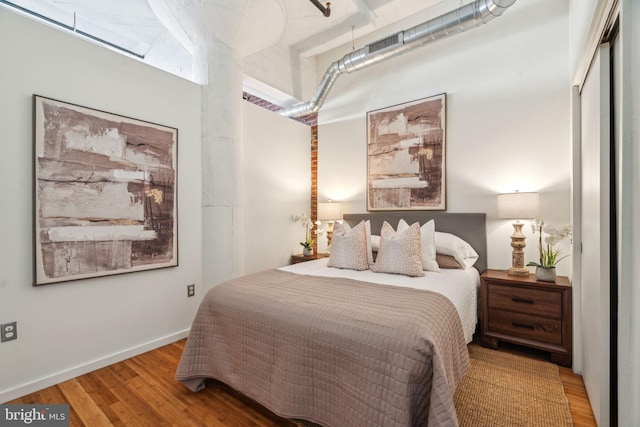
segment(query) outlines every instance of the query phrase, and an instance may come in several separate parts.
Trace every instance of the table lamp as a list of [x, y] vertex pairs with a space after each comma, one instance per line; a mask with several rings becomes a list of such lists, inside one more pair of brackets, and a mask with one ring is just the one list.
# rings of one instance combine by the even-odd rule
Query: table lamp
[[507, 271], [508, 275], [523, 276], [529, 276], [529, 270], [525, 267], [524, 260], [525, 236], [522, 232], [522, 228], [524, 224], [519, 220], [524, 219], [532, 219], [537, 217], [539, 213], [539, 194], [531, 192], [515, 192], [513, 193], [498, 194], [497, 199], [497, 214], [499, 219], [515, 219], [516, 221], [512, 224], [514, 228], [514, 232], [511, 237], [512, 255], [512, 266]]
[[322, 221], [327, 221], [327, 245], [330, 246], [332, 238], [333, 230], [334, 225], [336, 220], [342, 220], [342, 215], [341, 204], [329, 201], [324, 203], [318, 203], [318, 219]]

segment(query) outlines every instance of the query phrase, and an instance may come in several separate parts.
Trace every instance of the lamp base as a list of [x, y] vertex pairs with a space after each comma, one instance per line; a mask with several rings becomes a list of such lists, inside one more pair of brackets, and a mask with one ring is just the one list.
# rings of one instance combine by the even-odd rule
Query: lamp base
[[333, 233], [334, 226], [335, 222], [334, 220], [331, 220], [327, 221], [327, 243], [328, 249], [330, 246], [332, 241]]
[[528, 269], [526, 268], [512, 267], [507, 270], [507, 274], [509, 275], [516, 276], [528, 276], [530, 273]]
[[524, 248], [526, 245], [525, 240], [525, 236], [522, 232], [523, 223], [516, 221], [513, 225], [514, 229], [514, 233], [511, 237], [511, 245], [513, 249], [512, 256], [512, 267], [507, 270], [507, 275], [518, 276], [529, 276], [529, 270], [524, 265]]

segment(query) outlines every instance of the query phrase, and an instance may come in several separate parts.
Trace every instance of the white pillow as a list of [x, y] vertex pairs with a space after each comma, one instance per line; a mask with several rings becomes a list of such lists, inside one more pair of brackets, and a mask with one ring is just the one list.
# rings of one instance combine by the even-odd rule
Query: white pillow
[[372, 251], [377, 252], [379, 249], [380, 242], [381, 236], [377, 235], [371, 235], [371, 241]]
[[[436, 260], [436, 250], [434, 234], [435, 232], [435, 224], [434, 220], [431, 220], [420, 227], [421, 233], [421, 249], [423, 270], [439, 272], [441, 271]], [[398, 224], [397, 231], [400, 232], [406, 230], [409, 226], [405, 220], [401, 219]]]
[[450, 233], [439, 232], [435, 232], [435, 240], [436, 252], [445, 255], [453, 256], [458, 263], [465, 269], [472, 267], [479, 257], [476, 251], [464, 240]]
[[[369, 266], [373, 265], [374, 261], [371, 236], [371, 225], [369, 220], [365, 220], [365, 227], [367, 243], [367, 250], [368, 262]], [[336, 222], [334, 226], [334, 236], [335, 234], [335, 225], [340, 224], [347, 232], [352, 229], [346, 222], [342, 223]]]
[[395, 232], [392, 226], [385, 221], [382, 225], [380, 246], [375, 264], [370, 269], [375, 272], [382, 273], [402, 274], [413, 277], [420, 277], [425, 275], [422, 267], [421, 246], [421, 235], [419, 224], [416, 223], [401, 232]]
[[367, 252], [367, 245], [366, 230], [364, 220], [351, 229], [347, 230], [342, 224], [338, 223], [334, 224], [334, 229], [328, 263], [329, 267], [358, 270], [367, 270], [369, 267]]

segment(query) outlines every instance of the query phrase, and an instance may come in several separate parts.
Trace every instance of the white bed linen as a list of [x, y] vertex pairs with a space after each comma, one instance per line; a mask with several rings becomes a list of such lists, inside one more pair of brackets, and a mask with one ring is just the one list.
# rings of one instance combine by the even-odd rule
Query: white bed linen
[[380, 284], [406, 287], [429, 290], [442, 294], [450, 300], [458, 311], [467, 343], [471, 342], [477, 321], [477, 296], [480, 283], [480, 277], [478, 272], [475, 268], [461, 269], [443, 269], [439, 272], [425, 271], [425, 277], [410, 277], [396, 274], [376, 273], [370, 270], [359, 271], [327, 267], [328, 257], [316, 260], [295, 264], [279, 268], [282, 270], [298, 274], [331, 277], [340, 277]]

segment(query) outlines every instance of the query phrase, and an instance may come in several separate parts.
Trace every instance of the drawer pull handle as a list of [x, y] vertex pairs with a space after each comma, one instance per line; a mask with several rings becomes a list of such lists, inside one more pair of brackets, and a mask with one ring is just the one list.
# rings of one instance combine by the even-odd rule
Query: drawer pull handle
[[517, 322], [512, 322], [512, 326], [522, 328], [533, 330], [534, 328], [534, 326], [533, 325], [525, 324]]
[[517, 297], [512, 297], [512, 301], [517, 303], [534, 304], [534, 301], [531, 299], [527, 299], [519, 297], [515, 296]]

